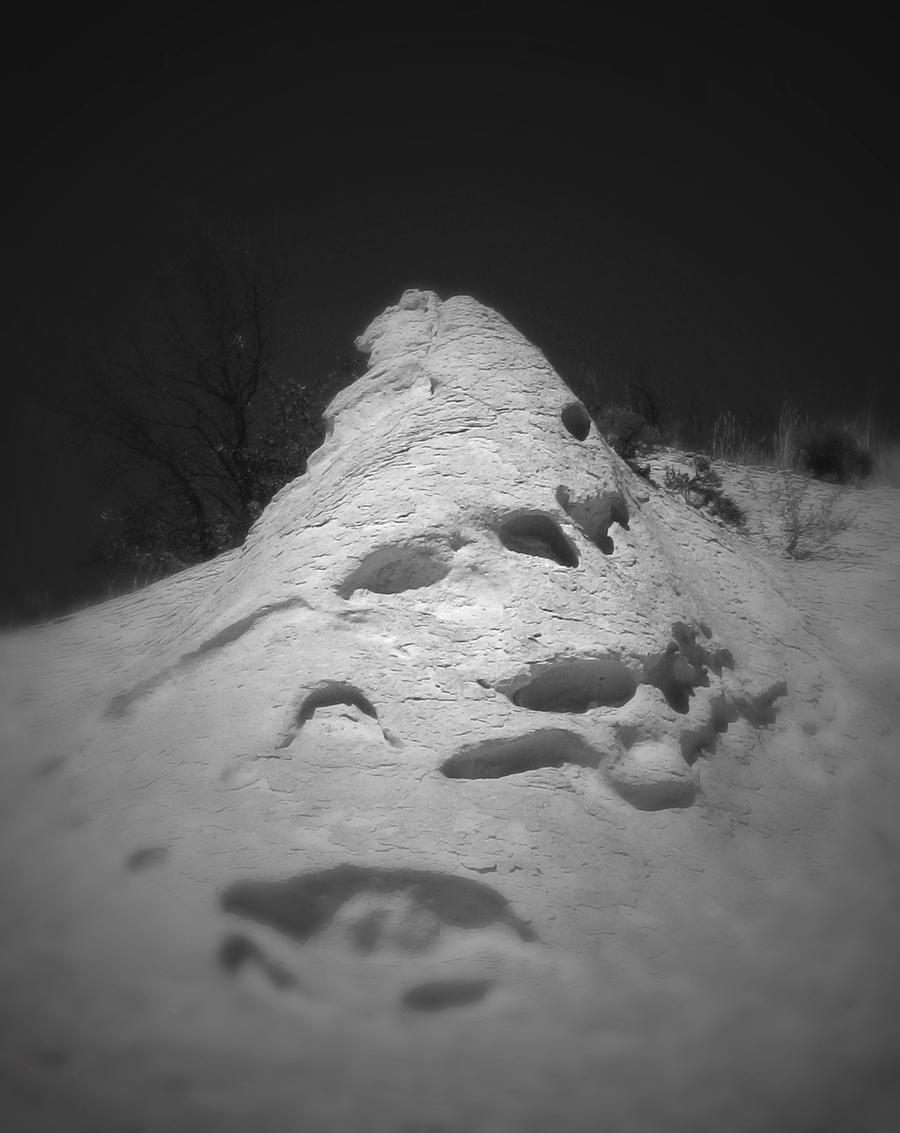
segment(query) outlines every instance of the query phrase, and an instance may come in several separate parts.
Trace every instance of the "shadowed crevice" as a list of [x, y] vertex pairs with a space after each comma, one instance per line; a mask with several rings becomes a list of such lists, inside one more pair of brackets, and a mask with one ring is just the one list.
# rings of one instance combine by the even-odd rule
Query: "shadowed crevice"
[[465, 543], [462, 537], [455, 533], [448, 536], [435, 536], [387, 544], [370, 552], [335, 590], [340, 598], [349, 599], [356, 590], [365, 590], [373, 593], [392, 594], [429, 587], [442, 580], [451, 570], [454, 553]]
[[[721, 674], [723, 668], [734, 670], [734, 660], [730, 650], [723, 648], [708, 650], [696, 641], [696, 631], [682, 622], [674, 622], [671, 628], [672, 636], [686, 660], [695, 667], [708, 667], [717, 675]], [[707, 638], [711, 635], [701, 622], [700, 630]]]
[[579, 562], [578, 552], [571, 540], [566, 537], [558, 523], [550, 516], [542, 512], [530, 511], [513, 514], [502, 520], [496, 528], [498, 537], [505, 548], [520, 554], [545, 558], [569, 568], [577, 567]]
[[647, 657], [644, 663], [643, 683], [659, 688], [672, 710], [687, 715], [694, 688], [709, 685], [709, 679], [704, 669], [695, 667], [686, 660], [676, 643], [672, 642], [663, 652]]
[[611, 490], [575, 497], [565, 485], [559, 485], [555, 493], [557, 501], [587, 539], [600, 549], [606, 555], [614, 552], [614, 543], [608, 532], [614, 522], [625, 530], [629, 530], [629, 513], [624, 495], [619, 490]]
[[632, 698], [638, 686], [638, 677], [625, 665], [616, 659], [585, 658], [545, 662], [532, 666], [530, 679], [510, 694], [498, 685], [498, 690], [508, 696], [516, 706], [536, 711], [582, 713], [599, 706], [622, 706]]
[[293, 597], [262, 607], [215, 634], [196, 649], [184, 655], [179, 664], [191, 661], [222, 648], [237, 640], [255, 626], [260, 620], [282, 610], [299, 607], [309, 608], [308, 603], [301, 598]]
[[778, 712], [773, 702], [787, 695], [787, 683], [782, 679], [757, 695], [737, 698], [735, 702], [738, 711], [742, 717], [755, 727], [760, 727], [774, 723]]
[[228, 646], [250, 631], [261, 620], [277, 612], [299, 606], [310, 608], [303, 598], [293, 597], [260, 608], [219, 631], [195, 649], [183, 654], [179, 660], [166, 667], [156, 674], [140, 682], [131, 689], [118, 694], [111, 699], [105, 711], [106, 716], [113, 719], [125, 717], [134, 703], [150, 694], [169, 679], [194, 667], [199, 660], [211, 653]]
[[679, 741], [682, 755], [688, 766], [693, 765], [702, 753], [713, 753], [716, 749], [719, 735], [727, 732], [729, 725], [737, 720], [739, 716], [738, 707], [724, 694], [720, 694], [711, 700], [709, 720], [695, 728], [687, 729], [680, 734]]
[[362, 894], [373, 899], [403, 896], [413, 908], [426, 912], [445, 925], [463, 929], [481, 929], [495, 925], [511, 928], [521, 940], [528, 942], [536, 940], [533, 928], [513, 912], [508, 902], [497, 890], [483, 882], [442, 872], [407, 868], [372, 867], [344, 864], [329, 869], [304, 873], [281, 880], [240, 880], [229, 885], [220, 896], [224, 911], [260, 922], [302, 943], [327, 928], [343, 905]]
[[359, 712], [377, 722], [386, 741], [393, 746], [402, 746], [397, 738], [381, 726], [377, 711], [369, 699], [355, 686], [345, 681], [324, 681], [305, 696], [298, 709], [293, 723], [287, 734], [278, 746], [283, 749], [291, 744], [299, 732], [314, 716], [318, 709], [340, 705], [356, 708]]
[[591, 419], [584, 405], [579, 400], [566, 405], [561, 412], [561, 420], [568, 433], [579, 441], [583, 441], [589, 436], [591, 425]]
[[505, 777], [543, 768], [556, 768], [568, 764], [597, 768], [603, 756], [581, 737], [563, 729], [543, 729], [511, 739], [485, 740], [462, 748], [442, 764], [441, 771], [447, 778], [466, 779], [489, 779]]
[[221, 943], [218, 956], [219, 962], [223, 969], [230, 974], [235, 975], [249, 965], [253, 965], [279, 990], [285, 990], [298, 986], [296, 978], [281, 965], [270, 958], [259, 945], [243, 934], [228, 934]]
[[434, 1012], [467, 1005], [484, 1000], [493, 984], [490, 979], [459, 978], [429, 981], [411, 988], [404, 993], [401, 1000], [403, 1006], [409, 1009], [426, 1012]]

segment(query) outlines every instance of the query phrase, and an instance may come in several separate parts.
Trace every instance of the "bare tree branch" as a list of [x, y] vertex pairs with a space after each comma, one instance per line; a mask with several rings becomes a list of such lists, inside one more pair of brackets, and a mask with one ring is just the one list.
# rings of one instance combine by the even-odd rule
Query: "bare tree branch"
[[65, 407], [66, 416], [85, 434], [105, 443], [105, 458], [122, 504], [109, 514], [109, 557], [137, 564], [142, 578], [195, 562], [240, 543], [252, 523], [275, 492], [305, 470], [308, 454], [323, 440], [320, 413], [329, 396], [359, 373], [359, 362], [344, 360], [313, 387], [276, 373], [275, 363], [284, 353], [284, 340], [277, 331], [276, 314], [288, 277], [272, 263], [253, 256], [245, 245], [216, 243], [205, 237], [198, 239], [178, 270], [156, 278], [157, 304], [123, 346], [85, 369], [76, 394]]

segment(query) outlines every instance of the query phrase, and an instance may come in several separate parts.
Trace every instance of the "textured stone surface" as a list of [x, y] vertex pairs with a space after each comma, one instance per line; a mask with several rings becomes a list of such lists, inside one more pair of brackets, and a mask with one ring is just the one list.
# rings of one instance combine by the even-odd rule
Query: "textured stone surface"
[[[876, 849], [896, 797], [890, 688], [897, 664], [883, 615], [878, 674], [859, 678], [873, 646], [835, 631], [834, 594], [812, 563], [791, 576], [769, 552], [637, 477], [613, 454], [544, 357], [500, 316], [471, 299], [409, 290], [359, 337], [370, 369], [328, 406], [328, 436], [303, 477], [278, 493], [240, 549], [133, 596], [0, 642], [3, 671], [0, 876], [5, 907], [0, 985], [11, 1028], [0, 1049], [12, 1108], [36, 1128], [157, 1129], [457, 1130], [787, 1128], [865, 1092], [863, 1068], [896, 1041], [883, 985], [896, 951], [866, 951], [897, 931]], [[896, 605], [896, 547], [877, 544], [878, 572], [855, 566], [855, 593]], [[895, 501], [872, 496], [887, 532], [896, 521]], [[851, 982], [857, 990], [855, 1023], [839, 1014]], [[839, 1054], [852, 1072], [840, 1082], [828, 1070]], [[880, 620], [859, 598], [855, 624]], [[858, 892], [862, 868], [875, 896]]]

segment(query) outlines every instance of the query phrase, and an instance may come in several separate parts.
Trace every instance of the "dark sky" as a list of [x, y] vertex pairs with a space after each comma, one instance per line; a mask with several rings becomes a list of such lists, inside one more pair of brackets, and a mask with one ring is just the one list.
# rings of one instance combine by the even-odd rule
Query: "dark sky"
[[583, 363], [595, 368], [614, 396], [638, 370], [674, 398], [698, 397], [710, 408], [757, 415], [787, 398], [831, 413], [857, 413], [872, 399], [883, 427], [900, 430], [900, 233], [898, 105], [892, 83], [900, 25], [888, 6], [831, 23], [786, 17], [780, 5], [609, 4], [601, 15], [579, 4], [423, 3], [295, 5], [256, 4], [155, 7], [111, 17], [97, 6], [23, 25], [7, 45], [4, 193], [7, 332], [2, 586], [58, 587], [86, 553], [104, 493], [62, 445], [40, 398], [73, 382], [84, 351], [109, 343], [141, 313], [154, 267], [174, 260], [198, 221], [241, 225], [288, 248], [297, 283], [290, 297], [299, 345], [288, 365], [301, 377], [323, 372], [375, 315], [410, 285], [473, 294], [501, 311], [546, 352], [563, 376]]

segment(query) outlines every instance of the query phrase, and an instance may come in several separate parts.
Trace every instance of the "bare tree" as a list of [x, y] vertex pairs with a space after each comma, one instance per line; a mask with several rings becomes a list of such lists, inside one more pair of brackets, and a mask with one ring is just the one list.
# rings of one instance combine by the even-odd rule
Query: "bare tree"
[[275, 491], [304, 470], [308, 453], [321, 442], [320, 413], [324, 398], [356, 373], [346, 360], [312, 387], [276, 374], [280, 346], [277, 315], [287, 276], [235, 240], [225, 245], [200, 237], [175, 276], [157, 282], [157, 302], [148, 320], [122, 349], [86, 366], [82, 384], [66, 406], [67, 415], [88, 434], [105, 441], [110, 471], [125, 502], [105, 516], [111, 529], [103, 550], [109, 560], [133, 566], [144, 581], [238, 545]]

